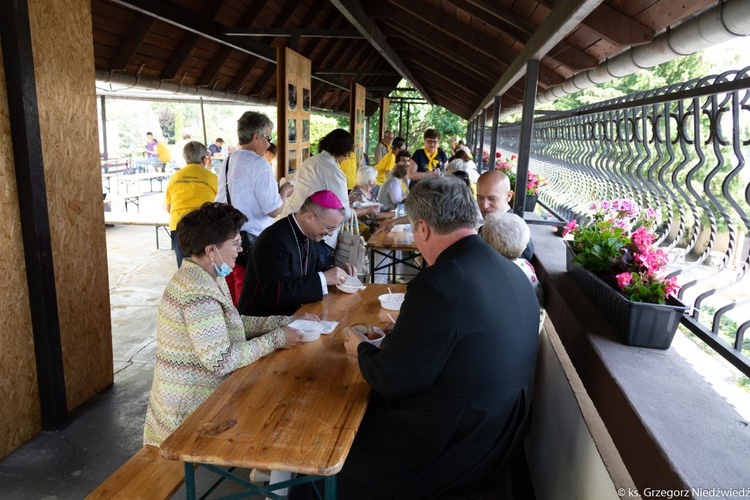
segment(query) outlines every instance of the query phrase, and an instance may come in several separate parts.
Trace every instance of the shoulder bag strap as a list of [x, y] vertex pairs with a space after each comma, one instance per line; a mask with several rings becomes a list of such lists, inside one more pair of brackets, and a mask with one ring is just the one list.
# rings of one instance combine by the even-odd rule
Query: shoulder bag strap
[[227, 158], [225, 162], [225, 188], [226, 192], [227, 204], [231, 206], [232, 205], [228, 183], [228, 176], [229, 160], [231, 156], [231, 154], [227, 156]]

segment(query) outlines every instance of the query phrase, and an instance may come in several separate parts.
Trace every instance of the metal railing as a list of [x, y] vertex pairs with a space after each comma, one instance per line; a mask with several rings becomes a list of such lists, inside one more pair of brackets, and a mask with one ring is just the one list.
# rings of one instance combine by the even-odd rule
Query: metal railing
[[[750, 340], [744, 337], [750, 325], [750, 170], [746, 165], [750, 149], [750, 72], [748, 68], [639, 93], [566, 112], [542, 112], [534, 125], [530, 169], [550, 180], [540, 194], [540, 200], [569, 219], [586, 220], [590, 201], [628, 197], [661, 212], [657, 244], [671, 255], [669, 272], [677, 277], [682, 301], [694, 308], [684, 316], [682, 323], [745, 374], [750, 377]], [[501, 126], [498, 133], [501, 149], [517, 152], [520, 124]]]

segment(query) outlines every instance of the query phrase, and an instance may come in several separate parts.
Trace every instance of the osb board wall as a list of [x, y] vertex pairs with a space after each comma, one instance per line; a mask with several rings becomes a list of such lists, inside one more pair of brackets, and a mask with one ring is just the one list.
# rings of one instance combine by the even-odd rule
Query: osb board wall
[[0, 416], [0, 459], [41, 430], [33, 340], [21, 229], [15, 177], [2, 52], [0, 50], [0, 177], [2, 185], [0, 196], [0, 242], [4, 252], [0, 252], [0, 266], [3, 270], [3, 285], [0, 289], [0, 375], [0, 400], [3, 406]]
[[278, 157], [278, 175], [289, 179], [293, 178], [297, 169], [311, 154], [310, 143], [311, 75], [311, 61], [303, 56], [288, 48], [280, 47], [277, 50], [277, 83], [278, 89], [277, 96], [278, 130], [277, 135]]
[[113, 367], [107, 259], [104, 225], [98, 141], [90, 0], [68, 0], [64, 2], [33, 0], [29, 2], [29, 11], [47, 193], [68, 409], [72, 409], [113, 382]]
[[366, 91], [365, 87], [353, 81], [351, 85], [350, 102], [350, 133], [354, 136], [355, 157], [359, 166], [362, 163], [366, 129], [365, 124], [365, 119]]
[[386, 130], [388, 130], [388, 120], [390, 109], [390, 99], [386, 97], [381, 97], [380, 100], [379, 112], [378, 139], [382, 138]]

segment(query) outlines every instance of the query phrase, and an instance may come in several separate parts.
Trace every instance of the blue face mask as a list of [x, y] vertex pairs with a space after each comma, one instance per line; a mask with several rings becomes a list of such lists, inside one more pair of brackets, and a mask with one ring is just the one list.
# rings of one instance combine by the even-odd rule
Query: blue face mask
[[219, 257], [222, 261], [221, 265], [217, 265], [212, 258], [212, 265], [218, 277], [222, 277], [223, 278], [229, 275], [233, 271], [223, 260], [220, 253], [219, 254], [218, 249], [215, 245], [216, 250], [219, 255]]

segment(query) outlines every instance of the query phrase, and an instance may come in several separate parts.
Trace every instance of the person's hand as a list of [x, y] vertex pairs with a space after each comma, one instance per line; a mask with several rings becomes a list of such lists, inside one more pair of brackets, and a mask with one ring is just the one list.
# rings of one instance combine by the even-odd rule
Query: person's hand
[[394, 217], [389, 218], [389, 219], [382, 222], [374, 234], [384, 232], [386, 233], [391, 231], [391, 230], [396, 224], [395, 211], [394, 213]]
[[293, 320], [304, 320], [311, 321], [320, 322], [320, 318], [316, 315], [309, 313], [301, 313], [293, 316]]
[[293, 347], [297, 345], [301, 342], [302, 337], [302, 333], [298, 330], [294, 328], [286, 326], [281, 329], [285, 335], [285, 341], [283, 349], [288, 349]]
[[338, 267], [333, 267], [323, 273], [328, 286], [335, 285], [340, 285], [345, 283], [348, 278], [347, 272], [342, 269]]
[[286, 197], [291, 196], [292, 193], [294, 189], [294, 187], [289, 181], [279, 188], [279, 193], [281, 197]]
[[374, 205], [376, 206], [367, 207], [366, 210], [366, 214], [369, 215], [376, 214], [380, 212], [380, 206], [378, 205]]
[[343, 331], [344, 341], [345, 339], [344, 346], [347, 353], [352, 356], [357, 356], [357, 349], [359, 344], [367, 340], [367, 338], [362, 334], [350, 327], [346, 327]]
[[343, 266], [343, 270], [350, 276], [356, 277], [358, 272], [356, 266], [350, 263], [344, 263]]

